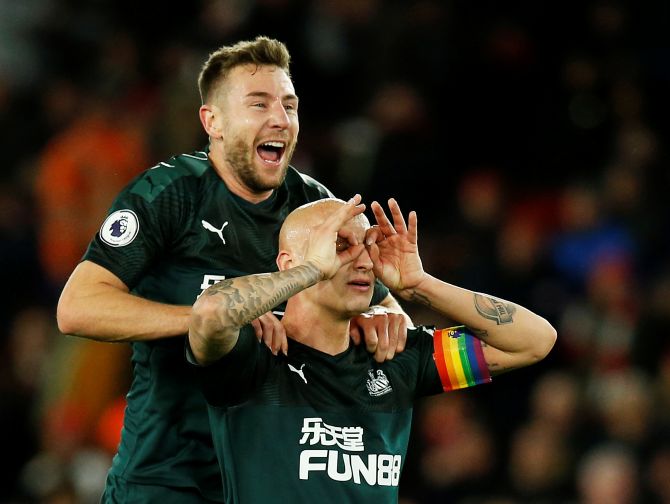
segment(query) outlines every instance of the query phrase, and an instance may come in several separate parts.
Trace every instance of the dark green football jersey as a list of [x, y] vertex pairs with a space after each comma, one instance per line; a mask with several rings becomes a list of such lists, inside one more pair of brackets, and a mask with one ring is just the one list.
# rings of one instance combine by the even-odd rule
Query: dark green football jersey
[[[289, 166], [285, 181], [270, 198], [259, 204], [252, 204], [231, 193], [211, 165], [205, 151], [174, 157], [140, 174], [122, 191], [84, 257], [116, 274], [136, 295], [156, 301], [191, 306], [203, 290], [222, 279], [255, 273], [276, 271], [277, 240], [281, 224], [290, 211], [302, 204], [333, 195], [322, 185]], [[210, 434], [205, 400], [195, 384], [193, 371], [184, 359], [184, 337], [132, 343], [133, 380], [128, 396], [121, 442], [110, 472], [120, 478], [137, 483], [178, 487], [195, 487], [212, 500], [221, 500], [221, 484]], [[375, 288], [375, 303], [386, 297], [388, 290], [379, 284]]]
[[257, 340], [251, 328], [247, 326], [241, 330], [237, 344], [229, 354], [211, 366], [196, 367], [208, 403], [215, 446], [221, 462], [226, 502], [231, 504], [304, 502], [331, 503], [384, 503], [397, 501], [400, 474], [406, 455], [410, 433], [413, 403], [417, 398], [441, 392], [443, 387], [434, 358], [434, 342], [431, 330], [424, 327], [409, 330], [406, 349], [392, 360], [379, 364], [363, 347], [352, 345], [342, 354], [331, 356], [290, 339], [288, 355], [275, 356]]

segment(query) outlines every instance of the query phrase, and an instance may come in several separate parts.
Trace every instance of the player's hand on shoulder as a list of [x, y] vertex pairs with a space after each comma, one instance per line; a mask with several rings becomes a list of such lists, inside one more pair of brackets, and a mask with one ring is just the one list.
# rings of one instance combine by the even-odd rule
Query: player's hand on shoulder
[[350, 335], [355, 344], [364, 343], [368, 352], [373, 353], [377, 362], [393, 359], [396, 354], [404, 350], [407, 339], [407, 318], [402, 314], [390, 311], [380, 306], [375, 306], [366, 312], [352, 319], [350, 323]]
[[288, 345], [286, 332], [280, 320], [271, 312], [267, 312], [251, 322], [251, 324], [259, 341], [263, 341], [267, 347], [271, 350], [274, 355], [278, 355], [279, 351], [287, 355]]

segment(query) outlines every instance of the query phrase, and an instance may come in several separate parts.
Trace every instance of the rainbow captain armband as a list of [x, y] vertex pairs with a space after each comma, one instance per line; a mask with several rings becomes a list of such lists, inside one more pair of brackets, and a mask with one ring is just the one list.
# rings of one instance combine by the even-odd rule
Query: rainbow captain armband
[[434, 357], [442, 385], [445, 392], [491, 382], [491, 377], [484, 356], [480, 340], [472, 335], [471, 330], [464, 326], [456, 326], [444, 329], [436, 329], [433, 336], [434, 340]]

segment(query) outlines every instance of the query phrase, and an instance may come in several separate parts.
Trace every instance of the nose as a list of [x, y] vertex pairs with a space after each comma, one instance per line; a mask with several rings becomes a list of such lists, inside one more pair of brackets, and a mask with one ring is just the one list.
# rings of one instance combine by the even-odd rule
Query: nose
[[280, 100], [275, 100], [272, 105], [270, 117], [269, 122], [271, 127], [276, 128], [282, 129], [286, 129], [290, 126], [290, 121], [287, 113], [283, 105]]
[[354, 262], [354, 266], [357, 270], [364, 271], [369, 271], [372, 269], [373, 265], [371, 258], [367, 249], [363, 247], [363, 250], [360, 255], [356, 258]]

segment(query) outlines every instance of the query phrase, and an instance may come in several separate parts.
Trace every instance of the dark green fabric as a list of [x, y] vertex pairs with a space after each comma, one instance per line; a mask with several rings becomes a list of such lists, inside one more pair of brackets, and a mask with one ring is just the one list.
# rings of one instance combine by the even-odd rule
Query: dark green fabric
[[419, 397], [440, 393], [442, 388], [433, 358], [433, 340], [431, 332], [422, 327], [409, 331], [406, 350], [390, 361], [378, 364], [363, 347], [351, 345], [343, 354], [331, 356], [291, 340], [287, 357], [282, 354], [275, 356], [256, 339], [251, 328], [245, 327], [231, 353], [213, 365], [204, 367], [194, 366], [208, 402], [215, 447], [221, 462], [226, 502], [230, 504], [303, 502], [334, 503], [384, 503], [397, 501], [401, 466], [405, 459], [410, 434], [413, 402]]
[[209, 502], [217, 502], [203, 498], [197, 490], [190, 488], [182, 489], [170, 488], [163, 486], [137, 484], [108, 474], [105, 490], [100, 500], [100, 504], [141, 504], [148, 503], [171, 504], [205, 504]]

